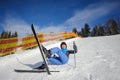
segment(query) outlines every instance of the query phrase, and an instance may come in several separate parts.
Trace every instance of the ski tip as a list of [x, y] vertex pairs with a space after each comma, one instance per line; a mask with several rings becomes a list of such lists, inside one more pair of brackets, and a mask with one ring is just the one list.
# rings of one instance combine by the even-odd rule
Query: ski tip
[[33, 24], [31, 24], [31, 28], [33, 31], [34, 27]]
[[15, 72], [19, 72], [21, 70], [15, 69], [14, 70]]

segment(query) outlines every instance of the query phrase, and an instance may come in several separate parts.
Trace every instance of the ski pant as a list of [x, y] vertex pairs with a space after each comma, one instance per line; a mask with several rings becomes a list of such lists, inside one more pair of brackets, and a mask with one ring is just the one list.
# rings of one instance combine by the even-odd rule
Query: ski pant
[[60, 65], [64, 64], [68, 62], [68, 58], [67, 55], [62, 52], [58, 47], [55, 47], [50, 49], [51, 53], [52, 54], [56, 53], [59, 57], [50, 57], [49, 59], [50, 63], [51, 63], [55, 65]]

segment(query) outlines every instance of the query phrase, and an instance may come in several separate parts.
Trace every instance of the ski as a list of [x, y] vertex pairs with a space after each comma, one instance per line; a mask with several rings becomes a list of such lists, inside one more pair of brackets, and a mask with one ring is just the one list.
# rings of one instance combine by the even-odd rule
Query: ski
[[39, 41], [36, 33], [34, 27], [32, 23], [31, 28], [33, 33], [37, 43], [42, 56], [44, 62], [46, 67], [46, 71], [50, 76], [51, 72], [50, 74], [49, 68], [47, 62], [45, 58], [45, 55], [43, 53], [43, 49], [42, 51], [41, 45]]
[[[43, 73], [48, 71], [44, 70], [35, 70], [37, 69], [33, 70], [35, 69], [31, 70], [19, 69], [14, 69], [15, 72], [24, 73]], [[52, 72], [60, 72], [58, 71], [49, 71]]]

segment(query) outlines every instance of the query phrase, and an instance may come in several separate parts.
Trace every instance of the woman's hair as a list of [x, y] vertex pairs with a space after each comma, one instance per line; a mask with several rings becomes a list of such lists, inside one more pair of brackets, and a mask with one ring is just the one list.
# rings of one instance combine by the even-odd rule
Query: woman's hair
[[67, 48], [67, 44], [64, 42], [62, 42], [60, 46], [62, 49], [62, 45], [66, 45], [66, 49]]

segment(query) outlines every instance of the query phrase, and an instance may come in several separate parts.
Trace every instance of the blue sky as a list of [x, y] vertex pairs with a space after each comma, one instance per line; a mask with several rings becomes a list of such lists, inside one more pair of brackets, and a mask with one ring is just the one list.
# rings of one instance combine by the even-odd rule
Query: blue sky
[[110, 18], [114, 18], [118, 16], [120, 16], [120, 9], [119, 11], [120, 4], [120, 0], [99, 0], [0, 0], [0, 34], [3, 30], [8, 31], [12, 31], [12, 32], [16, 31], [21, 35], [31, 34], [30, 26], [32, 23], [34, 24], [37, 31], [38, 32], [56, 32], [71, 31], [75, 26], [78, 30], [78, 31], [83, 27], [85, 23], [88, 23], [92, 29], [92, 26], [93, 28], [95, 24], [103, 24]]

